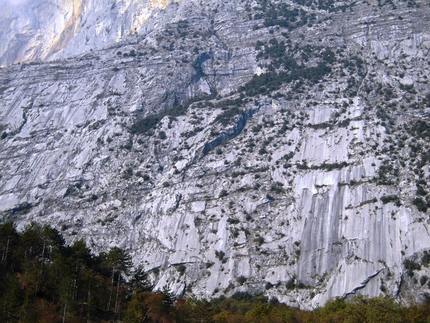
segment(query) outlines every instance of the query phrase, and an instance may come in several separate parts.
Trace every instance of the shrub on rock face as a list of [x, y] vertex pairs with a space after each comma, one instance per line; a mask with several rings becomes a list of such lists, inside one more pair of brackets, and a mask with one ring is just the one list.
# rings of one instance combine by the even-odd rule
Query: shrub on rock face
[[386, 204], [392, 202], [396, 204], [398, 206], [402, 205], [401, 204], [399, 197], [396, 195], [391, 195], [385, 196], [385, 195], [380, 198], [380, 199], [383, 204]]
[[407, 271], [408, 274], [411, 278], [414, 274], [415, 269], [416, 270], [420, 270], [421, 269], [421, 265], [417, 263], [416, 263], [412, 260], [406, 259], [403, 263], [404, 267]]
[[236, 281], [240, 284], [238, 285], [242, 285], [246, 282], [247, 278], [243, 276], [241, 276], [236, 279]]
[[219, 122], [221, 125], [225, 126], [229, 124], [234, 117], [238, 115], [242, 112], [239, 108], [235, 107], [231, 108], [226, 110], [216, 117], [215, 122]]
[[163, 140], [167, 138], [166, 133], [164, 131], [160, 131], [159, 136], [159, 138]]
[[426, 266], [427, 268], [430, 262], [430, 253], [428, 251], [424, 251], [424, 253], [421, 261], [422, 265]]
[[419, 198], [415, 198], [412, 202], [414, 206], [415, 205], [419, 211], [424, 212], [428, 211], [427, 210], [427, 206], [423, 200], [422, 198], [418, 197]]
[[179, 265], [178, 265], [176, 269], [178, 269], [176, 270], [180, 273], [181, 277], [185, 272], [186, 270], [186, 266], [182, 264], [181, 264]]
[[227, 191], [223, 189], [220, 193], [219, 198], [220, 198], [224, 197], [228, 195], [228, 192]]
[[225, 252], [221, 251], [215, 251], [215, 256], [221, 261], [222, 261], [225, 255]]
[[156, 115], [152, 115], [144, 118], [136, 122], [131, 128], [131, 132], [134, 133], [146, 134], [156, 126], [160, 120], [160, 117]]
[[133, 172], [132, 168], [128, 167], [123, 173], [122, 178], [126, 180], [130, 179], [132, 177], [133, 173]]

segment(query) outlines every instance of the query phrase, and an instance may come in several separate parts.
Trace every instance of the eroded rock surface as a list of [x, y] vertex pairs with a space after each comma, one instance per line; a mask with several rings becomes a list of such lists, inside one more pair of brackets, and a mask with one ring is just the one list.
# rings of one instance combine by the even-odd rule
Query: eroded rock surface
[[[426, 1], [359, 1], [354, 3], [338, 1], [235, 1], [174, 1], [68, 1], [60, 5], [36, 1], [27, 9], [56, 16], [53, 33], [32, 28], [33, 20], [20, 24], [24, 16], [13, 18], [13, 9], [0, 23], [16, 27], [3, 28], [2, 64], [27, 61], [0, 69], [1, 170], [0, 209], [3, 219], [12, 219], [22, 226], [32, 220], [57, 226], [72, 241], [83, 236], [95, 251], [117, 245], [130, 250], [136, 265], [143, 265], [159, 288], [166, 286], [178, 293], [193, 293], [203, 298], [242, 291], [263, 292], [291, 305], [311, 308], [322, 304], [332, 297], [361, 293], [372, 296], [387, 294], [407, 303], [411, 297], [422, 301], [428, 296], [430, 236], [428, 232], [430, 105], [428, 78], [430, 39], [430, 9]], [[27, 36], [12, 46], [19, 30]]]

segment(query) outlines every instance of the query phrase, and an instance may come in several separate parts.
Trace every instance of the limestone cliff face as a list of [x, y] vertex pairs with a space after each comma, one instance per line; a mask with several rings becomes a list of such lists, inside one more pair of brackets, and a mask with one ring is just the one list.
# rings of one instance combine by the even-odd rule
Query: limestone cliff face
[[109, 0], [37, 0], [33, 1], [25, 0], [5, 0], [5, 9], [2, 14], [0, 22], [2, 29], [0, 35], [2, 42], [0, 49], [0, 65], [7, 65], [13, 63], [56, 59], [101, 49], [114, 45], [130, 35], [141, 33], [153, 28], [159, 22], [155, 20], [149, 21], [151, 17], [154, 18], [160, 10], [166, 9], [170, 1], [160, 0], [146, 0], [142, 1], [128, 0], [123, 1]]
[[241, 291], [263, 292], [291, 305], [313, 308], [333, 297], [361, 293], [372, 296], [387, 294], [407, 303], [411, 296], [419, 301], [428, 298], [430, 237], [427, 211], [430, 206], [429, 183], [430, 92], [428, 77], [430, 38], [429, 5], [424, 1], [394, 2], [291, 1], [287, 2], [253, 1], [204, 2], [184, 0], [177, 2], [150, 1], [35, 3], [28, 7], [28, 18], [43, 10], [58, 20], [52, 33], [29, 27], [37, 21], [15, 16], [13, 9], [0, 23], [10, 25], [2, 35], [3, 64], [29, 60], [0, 69], [0, 155], [1, 165], [0, 210], [3, 220], [12, 219], [22, 226], [32, 220], [57, 226], [72, 241], [83, 236], [96, 251], [116, 244], [130, 251], [136, 264], [148, 270], [157, 287], [209, 297]]

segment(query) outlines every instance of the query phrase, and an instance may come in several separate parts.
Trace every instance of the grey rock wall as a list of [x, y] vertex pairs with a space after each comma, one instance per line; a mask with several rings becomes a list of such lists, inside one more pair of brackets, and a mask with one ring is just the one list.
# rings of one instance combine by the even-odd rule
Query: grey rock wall
[[[271, 11], [258, 1], [201, 2], [183, 0], [179, 2], [150, 1], [34, 3], [19, 18], [13, 9], [2, 21], [2, 64], [8, 65], [0, 70], [0, 155], [1, 165], [0, 210], [3, 220], [13, 219], [21, 228], [31, 220], [56, 226], [72, 241], [83, 237], [96, 252], [117, 245], [130, 251], [136, 264], [149, 271], [157, 289], [167, 286], [177, 293], [193, 293], [202, 298], [243, 291], [261, 292], [294, 306], [313, 308], [333, 297], [361, 293], [372, 296], [387, 294], [404, 302], [426, 299], [430, 240], [428, 229], [428, 120], [430, 101], [428, 95], [429, 7], [425, 1], [384, 3], [372, 2], [336, 2], [337, 9], [286, 2], [290, 9], [302, 9], [309, 22], [303, 25], [273, 26], [258, 13]], [[292, 81], [278, 83], [272, 72], [281, 73], [272, 39], [285, 42], [281, 57], [290, 57], [307, 72]], [[134, 129], [135, 122], [152, 114], [160, 119], [156, 127], [139, 132]], [[331, 68], [315, 80], [307, 76], [323, 61]], [[36, 15], [58, 17], [49, 21], [53, 32], [47, 32], [42, 21], [34, 28]], [[405, 260], [420, 264], [420, 269], [409, 269]], [[266, 75], [266, 82], [246, 88]], [[330, 48], [335, 59], [324, 58]], [[179, 265], [185, 265], [185, 273], [177, 269]], [[27, 35], [18, 42], [20, 33]]]

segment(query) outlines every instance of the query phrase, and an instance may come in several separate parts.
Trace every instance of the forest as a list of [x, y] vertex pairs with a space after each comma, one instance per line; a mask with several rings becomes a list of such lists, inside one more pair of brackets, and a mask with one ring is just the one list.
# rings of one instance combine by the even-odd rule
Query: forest
[[11, 221], [0, 224], [0, 322], [44, 322], [48, 323], [103, 322], [121, 322], [128, 323], [161, 322], [170, 323], [193, 322], [231, 323], [248, 322], [274, 322], [421, 322], [430, 322], [430, 304], [413, 304], [408, 307], [401, 306], [389, 297], [369, 298], [358, 296], [350, 300], [336, 298], [314, 311], [305, 311], [282, 304], [275, 298], [270, 299], [260, 294], [237, 292], [228, 298], [223, 296], [209, 300], [196, 298], [192, 296], [178, 297], [172, 294], [167, 288], [162, 291], [154, 291], [147, 274], [139, 267], [133, 267], [131, 257], [125, 250], [115, 247], [106, 252], [94, 254], [83, 240], [78, 240], [71, 245], [67, 245], [60, 232], [48, 226], [32, 223], [19, 232]]

